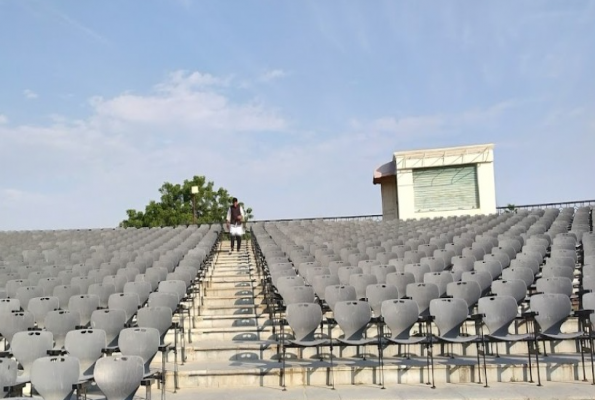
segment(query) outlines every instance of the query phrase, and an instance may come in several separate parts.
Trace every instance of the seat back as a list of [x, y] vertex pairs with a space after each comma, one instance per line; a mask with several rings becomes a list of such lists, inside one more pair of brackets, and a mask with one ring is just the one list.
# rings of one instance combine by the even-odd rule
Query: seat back
[[570, 316], [572, 307], [571, 304], [570, 299], [567, 295], [559, 293], [546, 293], [534, 295], [530, 299], [530, 306], [531, 310], [537, 313], [535, 319], [542, 331], [542, 333], [555, 335], [560, 333], [560, 329], [565, 320]]
[[458, 337], [460, 334], [460, 328], [467, 318], [468, 314], [468, 308], [467, 304], [463, 299], [457, 298], [440, 298], [430, 300], [429, 312], [434, 318], [434, 322], [439, 331], [441, 337], [451, 339]]
[[100, 329], [105, 331], [107, 344], [108, 347], [113, 347], [117, 345], [117, 339], [120, 332], [124, 327], [126, 322], [126, 314], [124, 310], [116, 309], [101, 309], [93, 312], [91, 316], [91, 327], [94, 329]]
[[142, 358], [137, 356], [123, 356], [121, 357], [106, 357], [98, 360], [95, 367], [94, 378], [99, 388], [108, 400], [132, 400], [143, 378], [144, 372], [144, 364]]
[[70, 398], [78, 381], [80, 372], [79, 360], [74, 357], [68, 357], [61, 356], [57, 357], [42, 357], [35, 360], [32, 365], [31, 370], [31, 382], [37, 392], [42, 396], [44, 400], [66, 400]]
[[0, 391], [0, 397], [4, 397], [6, 394], [5, 390], [13, 386], [17, 383], [18, 365], [16, 361], [10, 358], [0, 358], [0, 388], [2, 388]]
[[67, 333], [71, 330], [75, 330], [80, 325], [81, 321], [80, 316], [77, 311], [65, 310], [54, 310], [56, 311], [51, 311], [46, 315], [45, 324], [46, 330], [52, 332], [56, 348], [61, 349], [64, 345], [64, 341]]
[[372, 308], [375, 317], [381, 316], [381, 308], [383, 301], [393, 299], [398, 299], [399, 297], [398, 289], [394, 285], [380, 284], [381, 283], [369, 285], [366, 289], [366, 297], [371, 308]]
[[411, 283], [415, 283], [415, 279], [414, 275], [410, 273], [400, 272], [393, 273], [389, 273], [386, 277], [386, 285], [392, 285], [396, 287], [400, 297], [401, 298], [406, 296], [406, 289], [407, 285]]
[[315, 294], [313, 288], [310, 286], [293, 286], [285, 289], [282, 295], [284, 301], [286, 305], [297, 303], [315, 303]]
[[138, 310], [140, 301], [137, 293], [115, 293], [110, 295], [108, 299], [108, 309], [121, 309], [126, 312], [127, 324], [131, 321]]
[[333, 311], [336, 303], [340, 301], [357, 300], [357, 296], [356, 291], [354, 287], [349, 285], [333, 285], [325, 288], [325, 301]]
[[[174, 314], [178, 308], [179, 303], [179, 299], [177, 293], [163, 292], [152, 292], [149, 297], [148, 302], [149, 307], [156, 306], [167, 307], [171, 309]], [[137, 308], [138, 311], [138, 305]]]
[[33, 328], [35, 324], [33, 315], [28, 311], [6, 311], [0, 313], [0, 329], [0, 333], [10, 344], [14, 336], [17, 332], [26, 331], [30, 328]]
[[47, 331], [23, 331], [15, 333], [12, 339], [11, 346], [13, 355], [23, 368], [22, 380], [27, 380], [30, 376], [31, 366], [36, 359], [46, 356], [48, 351], [52, 349], [53, 345], [53, 336], [51, 332]]
[[386, 300], [382, 303], [381, 310], [381, 314], [386, 324], [389, 328], [391, 332], [391, 337], [395, 339], [409, 339], [411, 327], [418, 321], [419, 313], [419, 309], [417, 304], [415, 301], [408, 299], [394, 299], [392, 300]]
[[137, 323], [139, 327], [148, 327], [157, 329], [161, 338], [161, 344], [163, 344], [163, 340], [165, 335], [172, 325], [172, 312], [170, 308], [157, 306], [155, 307], [145, 307], [138, 310], [137, 315]]
[[344, 333], [343, 339], [348, 341], [352, 340], [356, 341], [364, 338], [366, 329], [372, 316], [372, 312], [369, 303], [366, 301], [343, 301], [335, 303], [335, 308], [333, 314], [335, 319]]
[[518, 309], [517, 305], [517, 301], [514, 297], [506, 295], [499, 295], [495, 296], [492, 296], [480, 298], [478, 302], [478, 312], [484, 316], [483, 320], [490, 334], [496, 336], [505, 337], [508, 333], [509, 327], [516, 317]]
[[107, 346], [106, 332], [101, 329], [82, 329], [80, 330], [72, 330], [67, 333], [64, 342], [64, 347], [70, 356], [75, 357], [79, 360], [80, 366], [80, 375], [82, 379], [92, 377], [96, 361], [102, 357], [102, 352]]
[[439, 290], [438, 286], [432, 283], [413, 283], [406, 286], [406, 296], [410, 298], [417, 303], [419, 311], [418, 314], [421, 316], [425, 316], [429, 315], [429, 307], [431, 300], [435, 299], [440, 297]]
[[573, 288], [572, 287], [572, 281], [565, 277], [551, 277], [547, 278], [541, 278], [536, 281], [536, 288], [537, 292], [546, 293], [554, 293], [563, 294], [569, 297], [572, 295]]
[[128, 328], [121, 331], [118, 341], [118, 346], [123, 356], [138, 356], [143, 359], [144, 369], [144, 374], [146, 375], [150, 373], [150, 364], [159, 349], [160, 341], [160, 335], [158, 329], [145, 327], [145, 328], [136, 327], [138, 328]]
[[53, 296], [59, 298], [60, 309], [68, 309], [69, 303], [70, 298], [75, 295], [79, 295], [82, 294], [81, 290], [79, 286], [67, 285], [59, 285], [54, 288]]
[[453, 298], [459, 298], [464, 300], [470, 311], [481, 297], [481, 290], [479, 284], [475, 281], [460, 281], [458, 282], [454, 282], [448, 283], [446, 291], [447, 295]]
[[53, 297], [38, 297], [30, 299], [27, 309], [31, 312], [34, 318], [36, 324], [38, 328], [43, 329], [45, 326], [45, 318], [48, 312], [56, 310], [59, 308], [59, 298], [51, 296]]
[[356, 291], [356, 295], [358, 299], [364, 299], [366, 295], [366, 289], [368, 285], [374, 284], [378, 283], [375, 275], [367, 274], [354, 274], [350, 275], [349, 281], [349, 285], [353, 286]]
[[510, 296], [514, 298], [519, 303], [524, 300], [527, 294], [527, 287], [524, 281], [517, 279], [510, 280], [497, 280], [492, 283], [491, 289], [492, 293], [501, 296]]
[[340, 281], [338, 275], [326, 274], [324, 275], [318, 275], [314, 276], [312, 281], [312, 285], [314, 292], [320, 300], [325, 300], [325, 290], [327, 286], [339, 285]]
[[75, 295], [71, 297], [68, 303], [68, 310], [78, 312], [80, 317], [80, 326], [88, 326], [91, 320], [91, 315], [95, 310], [99, 309], [100, 301], [98, 296], [93, 294], [84, 294], [82, 295]]
[[295, 303], [287, 306], [286, 318], [289, 325], [294, 332], [294, 336], [297, 341], [310, 341], [314, 340], [314, 334], [322, 321], [322, 312], [320, 306], [314, 303]]
[[524, 281], [526, 286], [529, 287], [534, 281], [534, 275], [532, 270], [529, 267], [518, 266], [514, 267], [510, 267], [503, 270], [502, 275], [502, 280], [508, 280], [519, 279]]

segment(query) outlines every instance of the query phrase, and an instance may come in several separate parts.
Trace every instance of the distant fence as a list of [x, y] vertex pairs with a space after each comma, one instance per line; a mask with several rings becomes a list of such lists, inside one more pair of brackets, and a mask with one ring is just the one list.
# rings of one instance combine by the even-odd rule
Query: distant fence
[[[501, 206], [497, 207], [498, 213], [510, 212], [516, 210], [527, 210], [539, 208], [557, 208], [559, 209], [571, 207], [575, 208], [586, 206], [595, 206], [595, 199], [591, 200], [586, 200], [562, 202], [521, 205]], [[326, 217], [294, 218], [259, 220], [250, 220], [247, 225], [255, 223], [278, 222], [303, 221], [359, 221], [364, 220], [381, 221], [383, 216], [380, 214], [373, 214], [369, 215], [342, 216]]]
[[587, 206], [595, 206], [595, 200], [581, 200], [579, 201], [570, 201], [566, 202], [546, 203], [537, 204], [521, 205], [517, 205], [503, 206], [497, 207], [498, 213], [509, 212], [516, 210], [525, 210], [549, 208], [556, 208], [560, 209], [565, 208], [577, 208]]

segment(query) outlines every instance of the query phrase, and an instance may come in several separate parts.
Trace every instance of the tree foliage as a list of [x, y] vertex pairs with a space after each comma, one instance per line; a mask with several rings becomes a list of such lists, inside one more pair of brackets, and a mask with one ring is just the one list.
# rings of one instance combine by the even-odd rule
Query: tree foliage
[[[198, 192], [195, 196], [196, 208], [196, 220], [197, 224], [224, 222], [232, 198], [226, 189], [222, 188], [215, 189], [214, 182], [206, 180], [205, 176], [195, 176], [190, 180], [186, 180], [181, 184], [164, 183], [159, 190], [161, 197], [160, 201], [151, 201], [145, 208], [145, 212], [132, 209], [126, 211], [128, 218], [120, 223], [120, 227], [152, 227], [186, 225], [193, 223], [192, 206], [193, 195], [190, 190], [194, 186], [198, 186]], [[252, 217], [252, 208], [246, 208], [243, 204], [247, 221]]]

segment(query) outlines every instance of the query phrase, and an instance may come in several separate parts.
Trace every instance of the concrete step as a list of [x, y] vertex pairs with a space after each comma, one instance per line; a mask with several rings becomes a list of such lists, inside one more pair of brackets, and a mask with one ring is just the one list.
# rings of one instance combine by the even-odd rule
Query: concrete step
[[217, 297], [244, 297], [250, 295], [259, 295], [261, 290], [254, 291], [250, 288], [239, 288], [235, 287], [229, 288], [205, 287], [203, 291], [204, 293], [204, 298]]
[[[238, 353], [232, 361], [219, 361], [213, 360], [203, 363], [188, 363], [179, 367], [179, 384], [181, 388], [200, 387], [276, 386], [281, 384], [281, 364], [278, 360], [264, 361], [250, 353], [244, 354]], [[380, 369], [377, 359], [333, 359], [332, 376], [329, 360], [286, 360], [285, 380], [286, 386], [328, 386], [333, 378], [335, 385], [372, 385], [381, 383]], [[425, 357], [412, 359], [384, 359], [384, 381], [386, 386], [401, 384], [424, 384], [431, 380]], [[474, 358], [455, 359], [436, 357], [434, 361], [434, 381], [438, 388], [449, 383], [466, 383], [479, 382], [477, 363]], [[582, 365], [579, 357], [575, 356], [551, 357], [540, 362], [539, 368], [542, 381], [572, 382], [583, 378]], [[487, 366], [488, 382], [518, 382], [529, 381], [529, 369], [524, 358], [497, 359], [489, 358]], [[532, 365], [533, 382], [537, 382], [537, 367]], [[169, 386], [173, 382], [172, 373], [168, 372], [167, 382]], [[428, 397], [433, 397], [435, 392], [428, 392]], [[585, 368], [590, 371], [590, 363]], [[483, 372], [480, 380], [484, 382]]]
[[259, 315], [262, 314], [265, 308], [261, 305], [249, 304], [244, 305], [234, 305], [214, 307], [201, 307], [197, 315], [238, 315], [255, 314]]
[[256, 303], [255, 299], [253, 295], [246, 295], [242, 297], [203, 297], [203, 308], [220, 307], [224, 306], [239, 305], [248, 305]]
[[216, 316], [200, 316], [194, 317], [194, 325], [196, 329], [207, 328], [223, 328], [227, 327], [250, 326], [260, 326], [271, 325], [267, 317], [268, 316], [254, 317], [250, 317], [233, 315], [229, 315], [224, 318], [210, 318]]

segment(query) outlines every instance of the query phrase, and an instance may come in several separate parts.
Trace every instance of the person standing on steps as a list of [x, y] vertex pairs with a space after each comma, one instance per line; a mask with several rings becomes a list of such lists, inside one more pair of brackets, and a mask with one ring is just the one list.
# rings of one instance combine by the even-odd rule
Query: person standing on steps
[[241, 242], [243, 233], [243, 222], [245, 214], [242, 206], [238, 203], [238, 199], [234, 197], [232, 201], [233, 203], [228, 210], [226, 219], [226, 223], [230, 236], [231, 244], [230, 253], [232, 253], [234, 249], [234, 243], [237, 239], [237, 252], [239, 252], [241, 247]]

